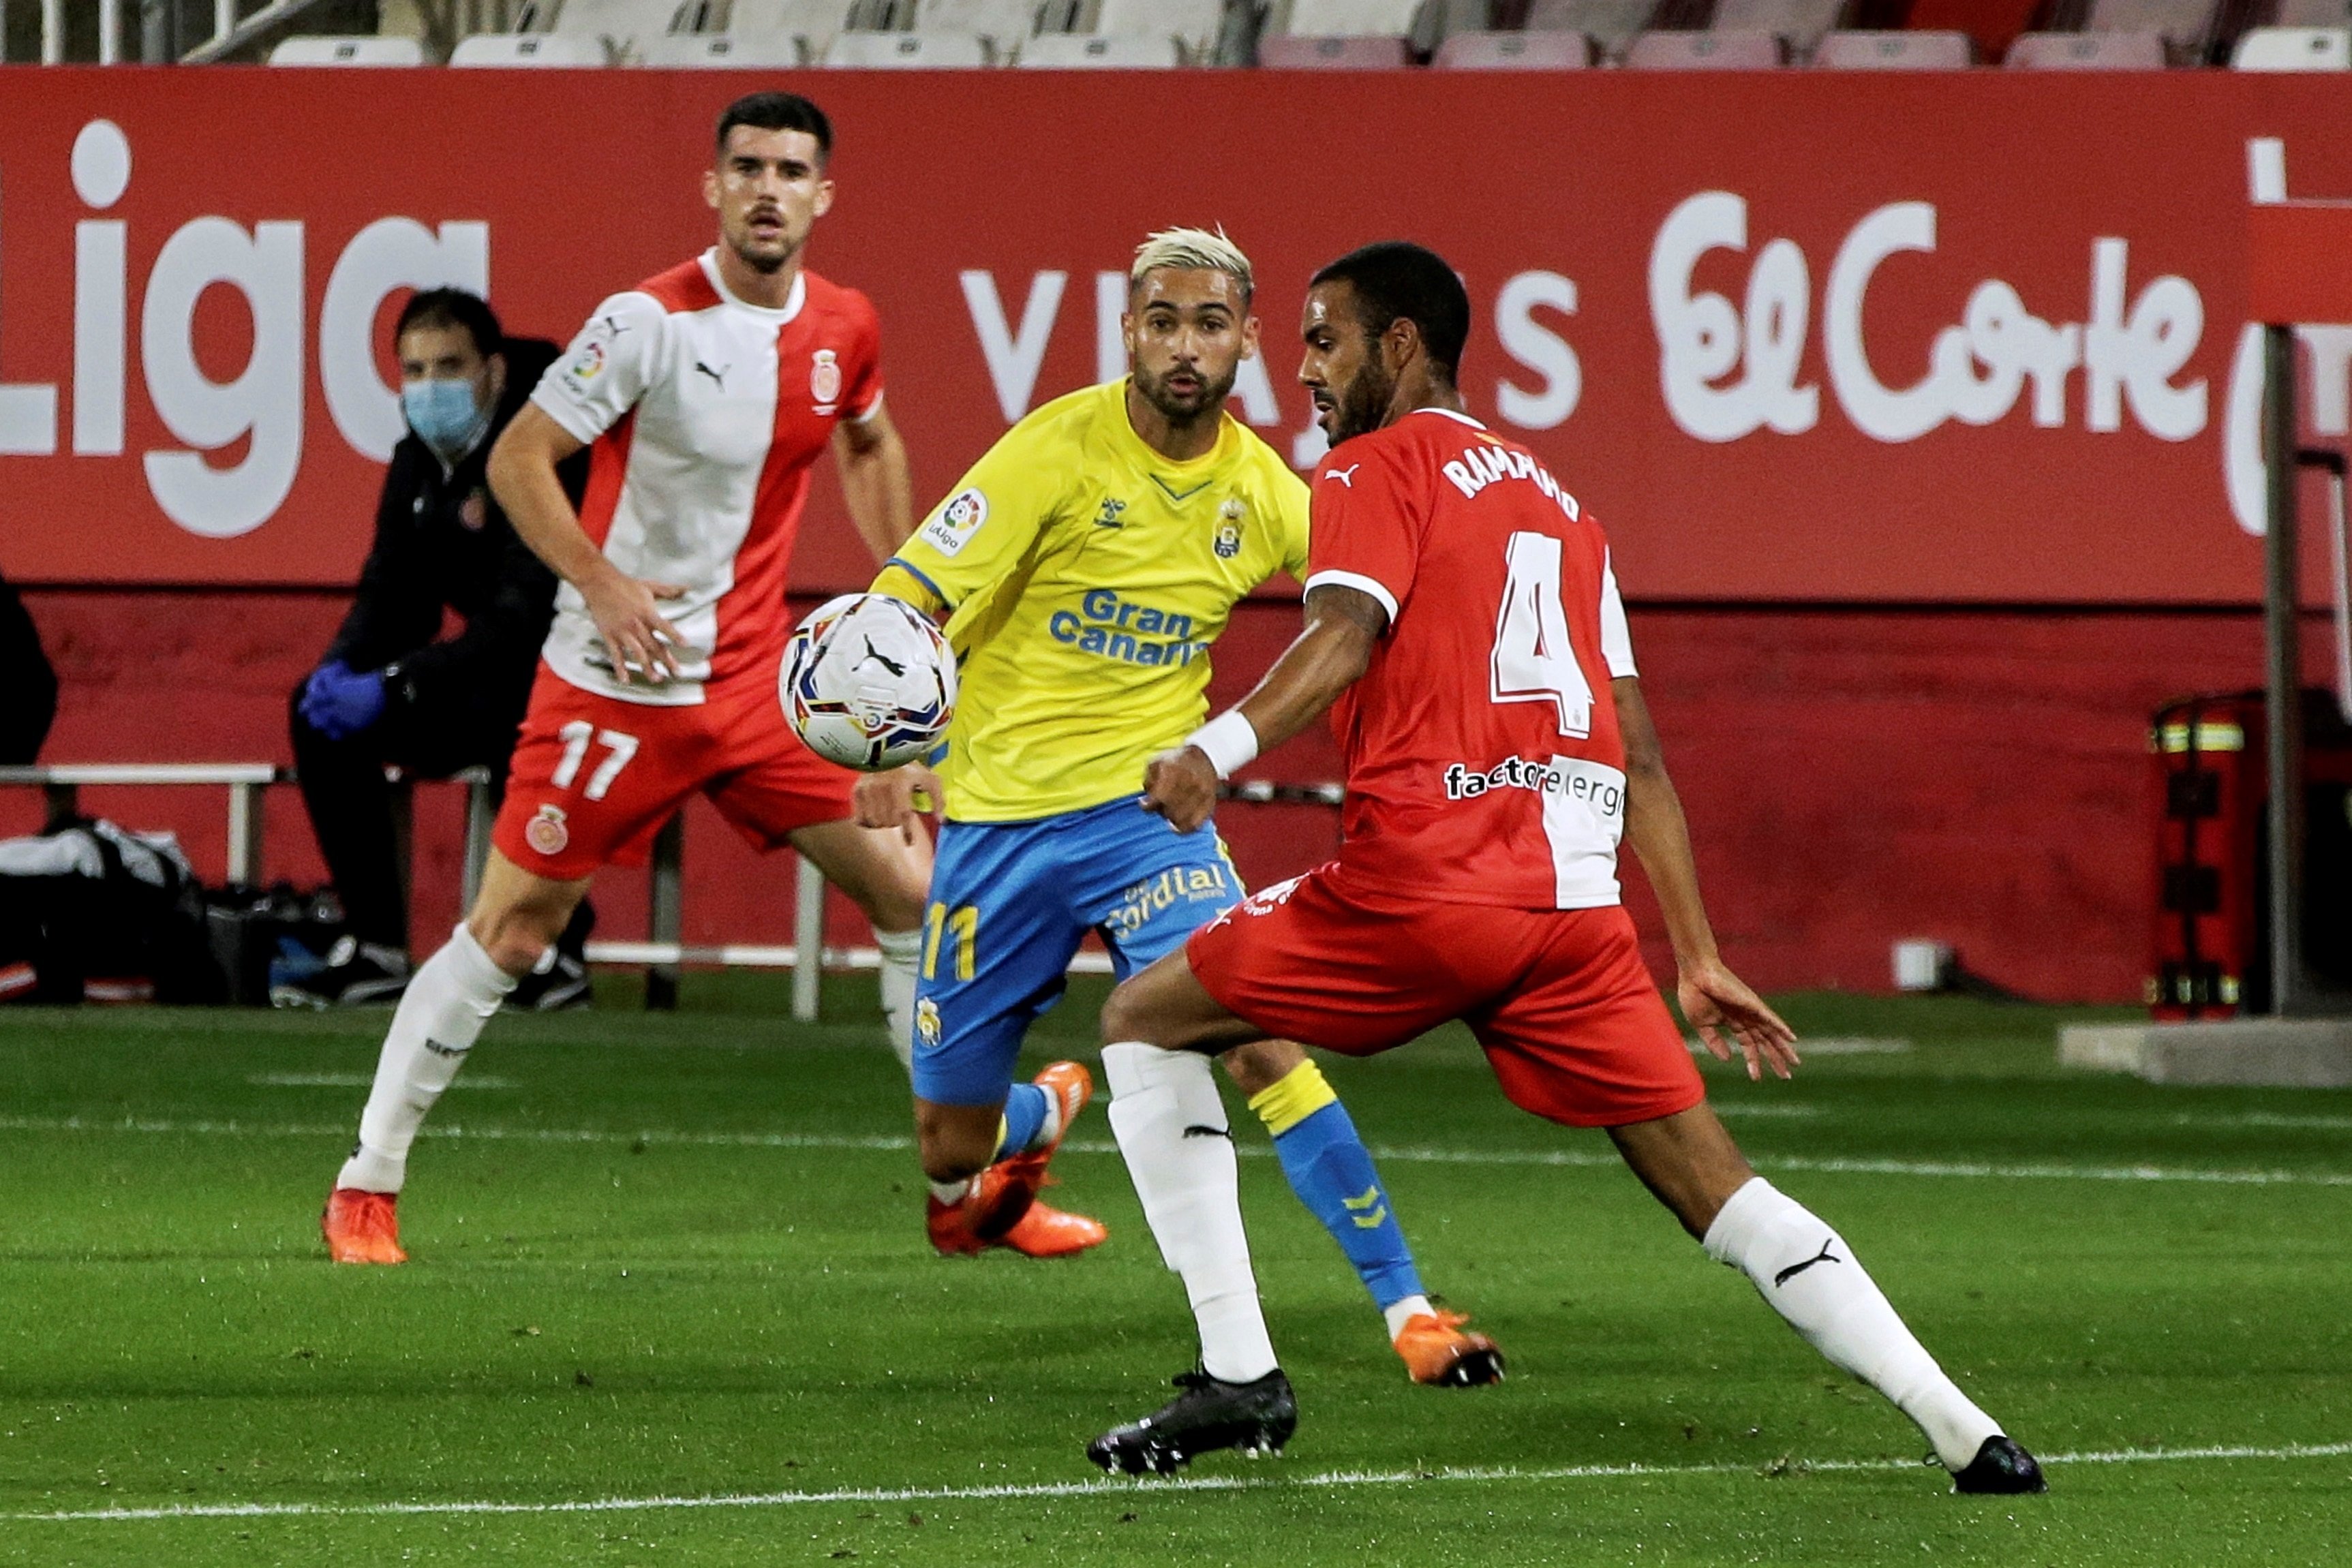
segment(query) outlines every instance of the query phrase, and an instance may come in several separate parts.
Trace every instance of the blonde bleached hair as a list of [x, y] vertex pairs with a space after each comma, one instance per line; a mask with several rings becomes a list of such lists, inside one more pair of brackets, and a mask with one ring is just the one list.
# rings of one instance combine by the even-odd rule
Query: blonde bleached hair
[[1150, 234], [1138, 248], [1129, 275], [1130, 292], [1152, 271], [1167, 268], [1219, 271], [1234, 279], [1246, 303], [1254, 294], [1254, 275], [1249, 258], [1225, 234], [1221, 225], [1213, 232], [1193, 227], [1174, 227]]

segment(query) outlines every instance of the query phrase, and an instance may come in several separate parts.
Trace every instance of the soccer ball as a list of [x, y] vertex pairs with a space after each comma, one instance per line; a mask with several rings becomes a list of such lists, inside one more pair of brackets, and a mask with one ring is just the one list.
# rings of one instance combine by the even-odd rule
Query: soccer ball
[[957, 691], [955, 658], [936, 625], [911, 606], [887, 595], [853, 593], [830, 600], [802, 621], [791, 637], [780, 672], [780, 698], [790, 727], [815, 753], [832, 761], [862, 771], [882, 771], [919, 758], [933, 749], [951, 719]]

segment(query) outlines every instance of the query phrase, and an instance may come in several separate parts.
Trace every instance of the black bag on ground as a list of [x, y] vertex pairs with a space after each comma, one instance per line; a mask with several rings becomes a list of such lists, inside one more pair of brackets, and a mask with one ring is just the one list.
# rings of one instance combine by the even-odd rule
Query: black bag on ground
[[37, 836], [0, 841], [0, 1001], [58, 1004], [143, 1001], [203, 1004], [225, 1001], [227, 988], [206, 939], [201, 888], [171, 834], [137, 835], [104, 820], [77, 820]]

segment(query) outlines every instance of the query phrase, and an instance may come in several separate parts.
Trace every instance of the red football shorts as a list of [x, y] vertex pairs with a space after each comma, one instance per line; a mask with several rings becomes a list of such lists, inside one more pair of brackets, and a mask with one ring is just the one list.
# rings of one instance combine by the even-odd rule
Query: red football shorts
[[1391, 1050], [1452, 1019], [1467, 1021], [1510, 1101], [1536, 1114], [1573, 1126], [1616, 1126], [1676, 1113], [1701, 1103], [1705, 1091], [1687, 1048], [1643, 962], [1631, 917], [1619, 906], [1565, 911], [1528, 910], [1406, 900], [1345, 888], [1336, 862], [1297, 880], [1261, 890], [1193, 935], [1185, 949], [1192, 972], [1220, 1005], [1268, 1034], [1355, 1056]]
[[796, 830], [850, 817], [855, 772], [817, 757], [790, 730], [772, 685], [751, 681], [696, 706], [658, 706], [624, 702], [571, 685], [541, 664], [511, 763], [505, 798], [493, 831], [494, 845], [513, 863], [537, 875], [562, 882], [586, 877], [606, 863], [642, 864], [654, 836], [693, 793], [705, 792], [726, 820], [762, 852], [782, 846]]

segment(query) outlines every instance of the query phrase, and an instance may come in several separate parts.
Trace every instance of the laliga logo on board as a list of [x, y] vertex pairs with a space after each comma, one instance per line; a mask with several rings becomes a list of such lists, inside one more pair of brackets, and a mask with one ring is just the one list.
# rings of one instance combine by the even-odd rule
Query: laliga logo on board
[[[231, 538], [252, 531], [276, 513], [292, 488], [303, 455], [306, 352], [306, 226], [301, 221], [260, 221], [248, 228], [224, 216], [200, 215], [165, 239], [145, 279], [138, 328], [139, 364], [148, 401], [178, 445], [140, 453], [145, 481], [158, 507], [180, 528], [206, 538]], [[335, 427], [357, 453], [384, 462], [404, 430], [396, 392], [381, 379], [372, 339], [380, 304], [397, 288], [455, 286], [488, 294], [488, 225], [479, 222], [442, 223], [436, 231], [407, 216], [370, 222], [341, 251], [329, 272], [315, 326], [319, 382]], [[127, 221], [92, 215], [76, 222], [69, 429], [61, 429], [57, 382], [0, 383], [0, 455], [54, 456], [64, 439], [75, 456], [123, 456], [131, 328]], [[131, 141], [112, 120], [92, 120], [75, 137], [69, 166], [74, 192], [93, 214], [111, 211], [130, 188], [133, 163]], [[194, 329], [198, 300], [215, 286], [236, 289], [252, 319], [251, 347], [243, 368], [229, 381], [214, 381], [198, 361]], [[234, 465], [215, 467], [208, 455], [247, 442]]]
[[[1832, 389], [1848, 419], [1865, 434], [1890, 444], [1914, 441], [1952, 420], [1982, 427], [2007, 417], [2029, 388], [2034, 425], [2055, 429], [2067, 423], [2067, 379], [2084, 371], [2084, 424], [2091, 432], [2118, 432], [2126, 407], [2143, 429], [2167, 442], [2185, 441], [2207, 428], [2206, 381], [2171, 384], [2199, 347], [2205, 321], [2202, 298], [2188, 279], [2168, 274], [2146, 283], [2126, 309], [2127, 241], [2102, 236], [2092, 243], [2086, 321], [2063, 324], [2034, 316], [2014, 287], [1995, 277], [1978, 284], [1961, 308], [1959, 321], [1936, 334], [1926, 374], [1907, 385], [1888, 385], [1871, 358], [1863, 330], [1864, 303], [1881, 266], [1895, 256], [1937, 249], [1937, 210], [1916, 200], [1881, 206], [1854, 225], [1832, 260], [1822, 299], [1822, 347]], [[1820, 389], [1796, 384], [1808, 331], [1811, 281], [1806, 256], [1791, 240], [1775, 238], [1755, 256], [1741, 307], [1718, 293], [1692, 291], [1693, 271], [1707, 251], [1748, 249], [1748, 205], [1735, 193], [1707, 191], [1680, 203], [1661, 228], [1652, 251], [1648, 283], [1664, 399], [1675, 423], [1688, 434], [1711, 443], [1734, 442], [1764, 428], [1792, 435], [1815, 427]]]

